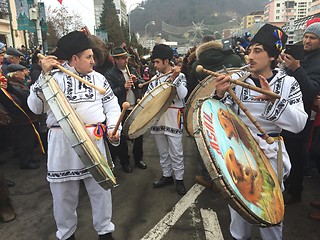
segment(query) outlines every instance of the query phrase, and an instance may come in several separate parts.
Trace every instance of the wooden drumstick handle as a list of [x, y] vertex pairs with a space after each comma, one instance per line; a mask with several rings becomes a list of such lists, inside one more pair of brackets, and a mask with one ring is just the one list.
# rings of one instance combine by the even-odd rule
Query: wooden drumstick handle
[[[102, 95], [106, 93], [106, 89], [96, 86], [88, 81], [75, 74], [74, 73], [59, 65], [56, 66], [56, 67], [63, 72], [74, 78], [83, 83], [93, 88], [98, 91]], [[36, 55], [41, 59], [45, 58], [45, 56], [39, 53]]]
[[163, 77], [168, 75], [174, 71], [172, 70], [155, 78], [143, 83], [138, 84], [138, 87], [141, 88], [146, 85], [150, 83], [151, 82], [155, 81]]
[[[274, 98], [280, 99], [280, 95], [277, 94], [271, 91], [265, 90], [247, 83], [246, 83], [236, 80], [230, 78], [230, 82], [243, 87], [253, 90], [271, 97]], [[199, 65], [196, 67], [196, 71], [199, 72], [203, 72], [209, 75], [211, 75], [217, 77], [222, 74], [215, 72], [203, 68], [203, 66]]]
[[128, 102], [124, 102], [122, 105], [122, 111], [116, 124], [115, 128], [113, 130], [112, 135], [114, 136], [118, 130], [119, 127], [125, 114], [127, 109], [130, 107], [130, 103]]
[[[131, 75], [131, 74], [127, 64], [125, 65], [127, 74], [129, 77], [130, 79]], [[135, 88], [134, 83], [132, 87], [134, 90]]]
[[268, 135], [257, 121], [252, 115], [249, 111], [236, 95], [231, 88], [228, 88], [227, 90], [230, 95], [238, 105], [241, 109], [255, 126], [263, 136], [266, 141], [268, 144], [272, 144], [274, 141], [274, 139]]

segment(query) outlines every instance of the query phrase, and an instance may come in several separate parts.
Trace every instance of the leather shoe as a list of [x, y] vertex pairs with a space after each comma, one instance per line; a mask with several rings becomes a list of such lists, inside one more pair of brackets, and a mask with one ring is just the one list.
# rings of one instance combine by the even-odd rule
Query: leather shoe
[[187, 192], [185, 187], [184, 184], [183, 180], [176, 180], [176, 190], [179, 195], [185, 195], [186, 193]]
[[15, 182], [14, 182], [10, 180], [6, 179], [7, 188], [8, 186], [10, 188], [15, 186]]
[[122, 169], [127, 173], [132, 173], [133, 172], [132, 168], [130, 164], [125, 164], [127, 165], [122, 165]]
[[320, 201], [319, 200], [317, 201], [311, 201], [310, 204], [311, 206], [316, 208], [320, 208]]
[[167, 185], [173, 184], [173, 180], [172, 176], [170, 177], [166, 177], [162, 176], [160, 179], [160, 180], [153, 182], [153, 187], [155, 188], [159, 188], [163, 187]]
[[146, 169], [147, 167], [147, 166], [144, 161], [140, 160], [142, 161], [138, 161], [134, 164], [141, 169]]
[[309, 214], [309, 217], [314, 220], [320, 220], [320, 212], [316, 212]]
[[108, 234], [100, 235], [99, 236], [99, 240], [114, 240], [113, 235], [112, 237], [112, 233], [106, 233]]
[[0, 221], [3, 222], [9, 222], [15, 219], [16, 217], [16, 215], [13, 209], [11, 208], [5, 208], [7, 209], [2, 209], [2, 210], [0, 214]]

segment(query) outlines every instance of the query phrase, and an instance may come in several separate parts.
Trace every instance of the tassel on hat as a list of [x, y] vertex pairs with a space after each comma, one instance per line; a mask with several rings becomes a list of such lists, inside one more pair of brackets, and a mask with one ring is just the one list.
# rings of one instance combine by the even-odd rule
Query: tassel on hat
[[271, 54], [275, 57], [277, 58], [281, 52], [284, 47], [288, 37], [281, 29], [273, 25], [269, 24], [264, 24], [266, 25], [262, 26], [252, 39], [251, 42], [255, 43], [259, 43], [267, 47], [271, 50]]

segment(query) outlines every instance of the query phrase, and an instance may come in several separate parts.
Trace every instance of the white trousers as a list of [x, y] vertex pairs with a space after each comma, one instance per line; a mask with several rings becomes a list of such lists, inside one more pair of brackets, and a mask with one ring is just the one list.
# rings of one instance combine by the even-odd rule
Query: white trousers
[[[237, 213], [234, 209], [229, 206], [231, 217], [230, 232], [233, 238], [239, 240], [248, 240], [251, 236], [251, 224], [249, 223]], [[282, 228], [283, 226], [281, 222], [280, 225], [271, 227], [261, 228], [260, 229], [260, 234], [263, 240], [281, 240], [282, 238]]]
[[176, 137], [171, 136], [162, 134], [155, 134], [155, 139], [158, 149], [160, 157], [160, 164], [163, 172], [163, 176], [165, 177], [169, 177], [173, 174], [175, 175], [175, 179], [178, 180], [183, 180], [184, 170], [184, 166], [183, 149], [182, 134], [180, 137], [180, 135]]
[[[50, 187], [53, 198], [53, 206], [54, 216], [57, 227], [56, 237], [61, 240], [64, 240], [70, 237], [75, 231], [77, 227], [77, 214], [76, 210], [78, 205], [79, 189], [79, 185], [80, 181], [67, 181], [65, 182], [51, 182]], [[91, 177], [83, 179], [91, 203], [93, 223], [94, 228], [99, 235], [102, 235], [114, 231], [115, 227], [111, 221], [112, 211], [112, 207], [111, 190], [105, 190]]]

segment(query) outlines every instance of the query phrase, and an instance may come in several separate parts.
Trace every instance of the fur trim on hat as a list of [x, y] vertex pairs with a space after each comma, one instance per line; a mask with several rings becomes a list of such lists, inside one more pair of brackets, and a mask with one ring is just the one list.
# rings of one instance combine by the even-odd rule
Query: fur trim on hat
[[221, 49], [222, 51], [223, 47], [222, 43], [221, 43], [217, 41], [209, 41], [209, 42], [201, 44], [196, 50], [196, 58], [199, 59], [199, 55], [204, 52], [210, 49]]

